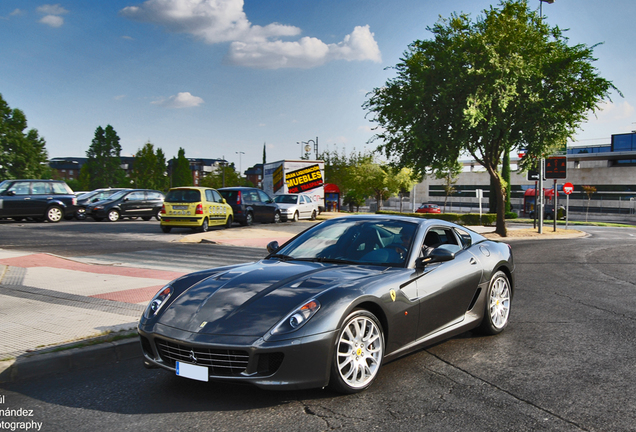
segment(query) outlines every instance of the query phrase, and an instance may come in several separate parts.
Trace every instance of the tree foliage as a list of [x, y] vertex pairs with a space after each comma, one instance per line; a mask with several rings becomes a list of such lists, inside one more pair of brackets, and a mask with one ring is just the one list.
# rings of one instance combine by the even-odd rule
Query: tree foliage
[[32, 178], [36, 179], [51, 175], [47, 164], [48, 156], [45, 147], [45, 141], [38, 133], [36, 129], [27, 130], [27, 120], [25, 114], [19, 109], [11, 109], [0, 93], [0, 180], [22, 178]]
[[136, 152], [132, 169], [131, 178], [137, 188], [162, 190], [166, 189], [167, 169], [165, 158], [163, 151], [159, 148], [155, 151], [153, 143], [148, 142]]
[[193, 181], [192, 172], [190, 168], [190, 164], [188, 160], [185, 156], [185, 150], [181, 147], [178, 152], [177, 158], [172, 158], [172, 187], [187, 186], [193, 186]]
[[120, 139], [114, 129], [111, 125], [107, 125], [105, 129], [100, 126], [96, 129], [94, 137], [89, 148], [86, 153], [87, 159], [86, 163], [82, 168], [85, 172], [80, 172], [81, 178], [87, 181], [90, 190], [99, 188], [125, 186], [130, 186], [125, 179], [125, 173], [121, 166], [121, 161], [120, 156], [121, 150]]
[[224, 164], [215, 171], [205, 176], [201, 181], [201, 186], [210, 187], [218, 189], [222, 187], [249, 186], [253, 186], [253, 184], [243, 177], [240, 177], [238, 172], [236, 171], [234, 163], [228, 165]]
[[523, 0], [503, 0], [499, 6], [485, 10], [482, 17], [473, 22], [466, 14], [453, 14], [447, 19], [442, 18], [429, 30], [433, 35], [432, 39], [412, 42], [395, 68], [397, 75], [382, 87], [373, 90], [364, 106], [380, 128], [375, 138], [382, 140], [381, 148], [388, 157], [397, 158], [399, 165], [411, 167], [421, 174], [429, 167], [435, 169], [457, 159], [462, 153], [467, 152], [486, 169], [494, 182], [497, 199], [497, 234], [507, 235], [504, 217], [504, 184], [498, 168], [503, 152], [525, 147], [530, 156], [542, 156], [571, 137], [590, 112], [596, 111], [600, 102], [616, 89], [611, 82], [599, 76], [594, 66], [593, 48], [582, 44], [571, 45], [559, 27], [551, 27]]

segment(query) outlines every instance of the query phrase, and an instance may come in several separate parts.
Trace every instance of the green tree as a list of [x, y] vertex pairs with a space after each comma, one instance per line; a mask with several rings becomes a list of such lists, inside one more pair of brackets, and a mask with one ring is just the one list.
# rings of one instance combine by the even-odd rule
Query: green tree
[[166, 181], [165, 180], [166, 167], [165, 162], [165, 157], [159, 148], [155, 153], [154, 145], [148, 141], [135, 155], [131, 178], [134, 182], [135, 186], [139, 188], [164, 190]]
[[444, 181], [443, 186], [445, 192], [444, 211], [446, 213], [446, 207], [449, 196], [456, 192], [455, 186], [459, 178], [459, 174], [463, 171], [463, 167], [461, 163], [457, 160], [448, 165], [443, 167], [438, 168], [434, 173], [435, 178], [439, 179]]
[[253, 184], [246, 179], [239, 176], [238, 172], [236, 171], [234, 163], [229, 165], [223, 164], [215, 171], [205, 176], [201, 181], [202, 186], [215, 188], [241, 186], [253, 186]]
[[547, 25], [535, 11], [530, 10], [525, 0], [503, 0], [498, 7], [485, 10], [483, 16], [473, 22], [466, 14], [453, 14], [447, 19], [441, 19], [430, 29], [434, 39], [413, 41], [395, 68], [398, 75], [383, 86], [373, 90], [364, 105], [379, 126], [376, 138], [383, 141], [380, 147], [388, 157], [397, 158], [400, 165], [414, 168], [419, 173], [424, 173], [428, 166], [435, 169], [457, 159], [462, 152], [467, 152], [486, 169], [493, 181], [497, 200], [497, 233], [506, 237], [504, 195], [505, 183], [498, 169], [504, 152], [525, 147], [531, 157], [540, 157], [572, 136], [590, 112], [595, 112], [603, 99], [609, 99], [609, 93], [616, 88], [611, 82], [599, 76], [594, 66], [593, 48], [582, 44], [570, 46], [560, 28]]
[[193, 186], [193, 180], [192, 173], [188, 159], [185, 156], [185, 150], [181, 147], [178, 152], [177, 158], [173, 158], [172, 162], [172, 187], [187, 186]]
[[354, 193], [352, 196], [373, 196], [376, 201], [378, 211], [382, 209], [383, 202], [390, 197], [396, 195], [402, 190], [410, 190], [415, 182], [413, 179], [413, 174], [411, 168], [396, 168], [389, 165], [382, 165], [374, 162], [372, 159], [367, 158], [362, 162], [352, 167], [352, 179], [350, 191]]
[[[365, 154], [361, 152], [356, 152], [355, 149], [347, 156], [344, 147], [340, 153], [337, 149], [332, 151], [326, 150], [319, 155], [319, 159], [324, 161], [325, 165], [325, 182], [336, 184], [339, 188], [342, 194], [346, 197], [351, 189], [356, 187], [356, 179], [354, 173], [354, 167], [360, 164], [373, 161], [372, 154]], [[354, 192], [351, 197], [357, 196]]]
[[162, 191], [167, 191], [170, 186], [170, 180], [168, 176], [168, 172], [167, 161], [164, 153], [161, 148], [157, 148], [156, 153], [156, 171], [157, 172], [155, 189]]
[[125, 173], [121, 166], [121, 161], [120, 156], [121, 150], [120, 139], [111, 125], [107, 125], [105, 129], [100, 126], [96, 129], [94, 137], [89, 148], [86, 153], [87, 158], [86, 167], [86, 174], [85, 178], [88, 179], [89, 189], [94, 189], [107, 187], [130, 186], [125, 180]]
[[40, 137], [36, 129], [27, 130], [27, 120], [25, 114], [19, 109], [11, 109], [0, 93], [0, 180], [20, 178], [42, 178], [50, 175], [50, 170], [47, 164], [48, 156], [45, 147], [45, 140]]

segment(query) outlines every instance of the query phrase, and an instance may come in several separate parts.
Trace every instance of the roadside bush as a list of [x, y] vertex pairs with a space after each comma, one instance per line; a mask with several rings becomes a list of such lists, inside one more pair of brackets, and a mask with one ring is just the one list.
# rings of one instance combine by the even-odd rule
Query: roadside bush
[[450, 213], [433, 214], [421, 213], [404, 213], [380, 210], [375, 214], [397, 215], [431, 219], [438, 219], [463, 225], [478, 225], [491, 226], [496, 223], [496, 214], [483, 214], [481, 218], [481, 224], [479, 214], [470, 213], [466, 214]]
[[505, 215], [505, 219], [515, 219], [519, 216], [514, 212], [506, 212]]

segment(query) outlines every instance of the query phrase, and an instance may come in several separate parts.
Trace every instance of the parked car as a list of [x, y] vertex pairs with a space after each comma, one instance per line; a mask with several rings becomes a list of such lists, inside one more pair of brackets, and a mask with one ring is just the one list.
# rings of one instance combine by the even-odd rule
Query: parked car
[[226, 201], [232, 208], [235, 221], [243, 225], [252, 225], [253, 222], [276, 223], [280, 223], [282, 214], [279, 207], [268, 194], [261, 190], [256, 188], [246, 187], [227, 187], [218, 190]]
[[437, 214], [441, 213], [441, 210], [439, 206], [435, 204], [429, 204], [423, 203], [416, 211], [416, 213], [433, 213]]
[[276, 202], [281, 210], [281, 216], [283, 221], [290, 220], [295, 222], [301, 219], [308, 219], [315, 220], [319, 212], [318, 203], [312, 200], [309, 196], [301, 194], [283, 194], [274, 196], [274, 202]]
[[18, 221], [29, 218], [39, 221], [47, 220], [54, 223], [58, 222], [67, 215], [74, 215], [77, 199], [71, 188], [63, 181], [53, 180], [21, 179], [19, 180], [6, 180], [0, 183], [0, 218], [12, 218]]
[[140, 217], [144, 220], [149, 220], [154, 216], [158, 221], [161, 218], [160, 213], [164, 199], [164, 195], [160, 192], [155, 190], [139, 189], [127, 189], [115, 193], [104, 200], [93, 203], [86, 206], [86, 216], [93, 218], [96, 221], [101, 221], [107, 219], [112, 222], [117, 221], [124, 217], [133, 218]]
[[126, 188], [100, 188], [92, 191], [77, 195], [77, 202], [76, 211], [74, 217], [79, 220], [84, 220], [86, 217], [86, 207], [88, 204], [97, 202], [105, 199], [109, 197], [115, 193], [124, 190], [130, 190]]
[[166, 284], [152, 299], [143, 313], [138, 326], [144, 363], [148, 367], [161, 367], [181, 377], [205, 381], [213, 380], [249, 383], [265, 389], [281, 388], [296, 389], [330, 386], [333, 390], [344, 393], [358, 393], [373, 384], [383, 363], [472, 329], [491, 335], [502, 332], [507, 327], [514, 290], [514, 265], [510, 245], [489, 240], [465, 227], [439, 220], [397, 216], [367, 215], [331, 219], [316, 225], [279, 247], [276, 241], [268, 245], [269, 254], [261, 261], [201, 271], [184, 276]]
[[161, 213], [161, 228], [164, 233], [169, 233], [173, 227], [188, 227], [205, 233], [210, 226], [216, 226], [220, 225], [230, 228], [233, 222], [233, 213], [232, 208], [216, 189], [203, 187], [180, 187], [170, 189], [165, 198]]

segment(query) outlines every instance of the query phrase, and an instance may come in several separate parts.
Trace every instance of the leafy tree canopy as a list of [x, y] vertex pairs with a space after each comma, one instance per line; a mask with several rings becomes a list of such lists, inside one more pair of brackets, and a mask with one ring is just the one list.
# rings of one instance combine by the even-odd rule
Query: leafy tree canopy
[[172, 163], [172, 187], [187, 186], [193, 186], [193, 181], [192, 172], [190, 168], [190, 164], [188, 160], [185, 156], [185, 150], [181, 147], [178, 152], [177, 158], [173, 158]]
[[118, 187], [131, 186], [126, 180], [124, 171], [121, 167], [121, 161], [120, 156], [121, 150], [120, 139], [114, 129], [111, 125], [107, 125], [105, 129], [100, 126], [96, 129], [94, 137], [89, 148], [86, 153], [87, 158], [84, 173], [80, 172], [80, 180], [85, 179], [88, 183], [88, 190], [107, 187]]
[[388, 157], [397, 159], [398, 165], [410, 167], [423, 174], [428, 166], [435, 169], [457, 159], [464, 152], [468, 153], [487, 170], [493, 180], [497, 197], [497, 233], [506, 236], [504, 194], [505, 186], [498, 171], [503, 152], [523, 147], [527, 148], [530, 158], [544, 155], [553, 147], [562, 145], [582, 123], [615, 88], [611, 82], [599, 76], [594, 66], [593, 48], [583, 44], [569, 45], [569, 41], [558, 27], [550, 27], [537, 13], [529, 8], [526, 0], [503, 0], [500, 5], [483, 11], [483, 16], [474, 21], [464, 14], [453, 14], [427, 29], [434, 35], [432, 39], [412, 42], [395, 68], [397, 75], [382, 87], [373, 90], [364, 106], [379, 127], [375, 138], [383, 141], [380, 147]]
[[32, 178], [36, 179], [50, 176], [50, 170], [47, 164], [48, 156], [45, 146], [45, 140], [40, 137], [36, 129], [27, 130], [27, 120], [25, 114], [19, 109], [11, 109], [0, 93], [0, 180], [22, 178]]
[[162, 190], [166, 189], [167, 177], [167, 168], [164, 154], [160, 148], [155, 152], [153, 143], [147, 142], [135, 155], [131, 178], [134, 182], [135, 187], [140, 188]]

